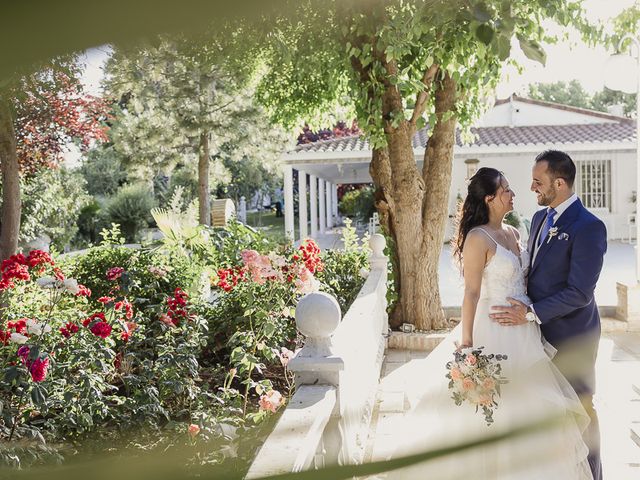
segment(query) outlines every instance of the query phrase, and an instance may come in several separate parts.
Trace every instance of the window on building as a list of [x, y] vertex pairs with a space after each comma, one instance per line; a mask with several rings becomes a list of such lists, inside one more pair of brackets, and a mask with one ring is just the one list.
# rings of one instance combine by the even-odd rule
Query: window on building
[[611, 160], [581, 160], [576, 162], [576, 192], [586, 208], [595, 209], [604, 209], [611, 211]]
[[467, 173], [466, 178], [467, 180], [471, 178], [476, 173], [478, 169], [479, 161], [478, 159], [466, 159], [465, 162], [467, 169]]

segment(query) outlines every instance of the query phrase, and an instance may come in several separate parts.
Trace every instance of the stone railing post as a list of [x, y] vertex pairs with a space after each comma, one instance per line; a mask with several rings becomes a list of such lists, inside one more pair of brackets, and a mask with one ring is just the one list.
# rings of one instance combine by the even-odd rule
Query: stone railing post
[[301, 351], [289, 362], [288, 367], [295, 375], [296, 388], [306, 385], [330, 385], [336, 387], [337, 395], [337, 401], [331, 419], [327, 425], [323, 437], [323, 451], [319, 453], [322, 463], [337, 465], [342, 441], [339, 430], [340, 410], [340, 379], [341, 373], [344, 369], [344, 360], [335, 354], [331, 337], [341, 322], [341, 312], [339, 304], [333, 296], [322, 292], [308, 294], [301, 298], [296, 308], [296, 322], [298, 330], [305, 335], [305, 344]]
[[386, 272], [387, 269], [388, 259], [384, 254], [384, 250], [386, 247], [386, 241], [383, 235], [378, 233], [374, 233], [371, 237], [369, 241], [369, 245], [372, 251], [370, 257], [370, 261], [371, 269], [382, 269]]
[[370, 237], [369, 244], [372, 251], [369, 259], [371, 270], [379, 270], [384, 279], [383, 284], [384, 285], [380, 300], [382, 303], [381, 307], [383, 320], [382, 331], [383, 335], [385, 335], [385, 347], [388, 336], [389, 329], [387, 308], [388, 304], [386, 297], [387, 292], [386, 283], [387, 283], [388, 257], [384, 255], [384, 250], [386, 247], [386, 240], [382, 234], [376, 233]]
[[291, 371], [295, 373], [296, 388], [302, 385], [324, 384], [338, 386], [338, 375], [344, 366], [342, 359], [334, 355], [331, 336], [338, 326], [341, 319], [341, 313], [339, 305], [334, 297], [324, 292], [309, 293], [301, 298], [296, 308], [296, 322], [298, 330], [306, 336], [304, 346], [295, 358], [291, 360], [288, 366]]
[[240, 198], [238, 212], [238, 219], [241, 223], [246, 224], [247, 220], [247, 208], [245, 196], [241, 196]]

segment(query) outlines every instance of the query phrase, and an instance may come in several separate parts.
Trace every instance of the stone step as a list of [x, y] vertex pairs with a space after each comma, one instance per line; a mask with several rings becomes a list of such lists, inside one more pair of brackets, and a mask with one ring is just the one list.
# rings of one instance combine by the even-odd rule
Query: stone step
[[601, 322], [602, 332], [605, 333], [621, 332], [625, 332], [630, 330], [629, 323], [626, 321], [611, 317], [602, 317]]
[[427, 352], [432, 350], [447, 336], [448, 332], [415, 332], [409, 333], [392, 331], [388, 339], [388, 349], [424, 351]]

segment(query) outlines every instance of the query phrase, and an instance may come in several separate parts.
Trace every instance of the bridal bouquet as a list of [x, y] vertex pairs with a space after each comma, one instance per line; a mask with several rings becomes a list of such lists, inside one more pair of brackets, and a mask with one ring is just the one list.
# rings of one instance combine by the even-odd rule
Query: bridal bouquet
[[500, 361], [508, 359], [506, 355], [496, 354], [486, 355], [482, 353], [483, 347], [478, 347], [474, 349], [466, 349], [460, 352], [454, 352], [454, 360], [445, 364], [448, 371], [446, 377], [450, 380], [448, 386], [455, 404], [459, 406], [466, 402], [475, 407], [477, 413], [481, 408], [488, 426], [493, 422], [493, 412], [498, 407], [497, 399], [500, 395], [500, 386], [509, 382], [501, 373], [502, 368]]

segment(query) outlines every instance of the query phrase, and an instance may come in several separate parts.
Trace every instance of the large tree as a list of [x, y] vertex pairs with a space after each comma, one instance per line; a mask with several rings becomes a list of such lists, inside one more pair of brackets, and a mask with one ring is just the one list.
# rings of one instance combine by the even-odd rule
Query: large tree
[[[439, 294], [438, 261], [443, 242], [457, 123], [467, 128], [487, 103], [511, 50], [512, 38], [517, 38], [520, 47], [529, 58], [544, 62], [545, 56], [541, 45], [548, 37], [540, 22], [550, 18], [564, 26], [573, 25], [585, 28], [579, 1], [433, 0], [413, 1], [372, 1], [364, 5], [338, 1], [326, 1], [322, 10], [315, 9], [313, 2], [297, 2], [298, 19], [273, 22], [262, 54], [270, 68], [258, 90], [261, 100], [270, 108], [275, 118], [287, 126], [301, 125], [304, 120], [329, 112], [339, 104], [351, 106], [373, 149], [370, 170], [376, 189], [376, 204], [384, 230], [394, 242], [394, 266], [399, 298], [391, 319], [393, 324], [410, 321], [423, 330], [441, 326], [445, 321]], [[415, 162], [412, 141], [416, 132], [428, 124], [429, 138], [421, 169]]]
[[611, 90], [606, 87], [592, 95], [585, 91], [579, 80], [573, 80], [569, 82], [536, 83], [529, 85], [528, 94], [529, 98], [553, 102], [582, 108], [586, 108], [604, 112], [608, 112], [608, 107], [615, 105], [622, 105], [623, 109], [623, 114], [630, 117], [635, 116], [636, 108], [636, 95]]
[[0, 216], [0, 259], [5, 259], [17, 251], [19, 237], [21, 209], [20, 190], [20, 176], [32, 174], [43, 168], [56, 167], [63, 158], [65, 150], [71, 142], [76, 142], [85, 150], [95, 141], [106, 140], [106, 127], [104, 123], [108, 110], [101, 100], [85, 94], [79, 79], [79, 70], [76, 58], [72, 56], [52, 61], [38, 69], [6, 78], [0, 89], [0, 159], [2, 166], [2, 204]]
[[529, 89], [528, 94], [529, 98], [553, 102], [583, 108], [592, 108], [591, 96], [584, 89], [581, 83], [577, 80], [572, 80], [568, 82], [561, 81], [548, 83], [537, 83], [529, 85]]
[[261, 109], [253, 102], [252, 65], [232, 55], [221, 55], [222, 43], [212, 40], [189, 41], [178, 37], [165, 37], [155, 45], [147, 45], [126, 49], [117, 49], [108, 63], [106, 88], [109, 93], [118, 96], [121, 107], [112, 129], [112, 140], [115, 149], [121, 153], [126, 166], [140, 168], [152, 175], [162, 172], [170, 173], [177, 163], [198, 163], [199, 221], [203, 224], [210, 224], [210, 159], [257, 157], [264, 161], [272, 161], [283, 144], [283, 137], [270, 128], [264, 129], [267, 120]]

